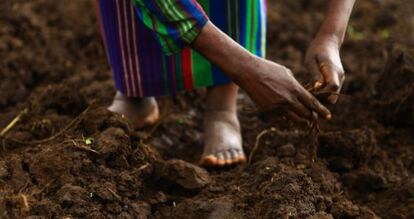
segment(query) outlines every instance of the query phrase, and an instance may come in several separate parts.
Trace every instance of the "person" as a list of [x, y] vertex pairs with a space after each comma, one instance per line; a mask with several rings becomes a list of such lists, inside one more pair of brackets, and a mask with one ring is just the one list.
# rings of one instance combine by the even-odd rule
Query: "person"
[[[109, 61], [112, 68], [117, 92], [109, 110], [124, 115], [135, 128], [153, 124], [159, 119], [159, 110], [154, 96], [173, 95], [181, 91], [207, 87], [206, 106], [204, 117], [204, 151], [200, 161], [202, 166], [219, 167], [241, 163], [246, 160], [242, 147], [242, 142], [236, 108], [239, 86], [248, 94], [261, 110], [268, 112], [278, 109], [295, 121], [306, 122], [312, 118], [314, 112], [326, 119], [331, 119], [331, 112], [302, 86], [296, 80], [289, 69], [281, 65], [265, 59], [266, 39], [266, 0], [97, 0], [98, 14]], [[326, 17], [306, 54], [306, 64], [315, 81], [315, 89], [332, 94], [326, 99], [332, 103], [336, 102], [345, 77], [339, 53], [344, 37], [347, 25], [355, 0], [331, 0]]]

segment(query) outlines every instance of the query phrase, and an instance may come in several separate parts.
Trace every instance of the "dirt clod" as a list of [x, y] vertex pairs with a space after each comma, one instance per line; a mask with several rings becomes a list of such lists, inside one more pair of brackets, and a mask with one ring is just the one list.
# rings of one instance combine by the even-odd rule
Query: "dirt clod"
[[[3, 0], [0, 6], [0, 130], [4, 128], [25, 109], [29, 110], [0, 140], [0, 218], [276, 218], [414, 218], [414, 163], [413, 106], [414, 62], [412, 50], [414, 45], [413, 16], [414, 1], [374, 0], [357, 1], [341, 52], [346, 78], [338, 103], [334, 105], [327, 105], [333, 116], [330, 122], [319, 120], [319, 138], [312, 138], [309, 131], [284, 120], [274, 122], [258, 114], [250, 99], [241, 91], [238, 100], [238, 115], [242, 126], [243, 146], [247, 156], [252, 155], [249, 163], [224, 170], [205, 170], [195, 165], [202, 152], [202, 128], [203, 114], [206, 108], [204, 91], [187, 92], [173, 97], [157, 98], [161, 111], [162, 119], [157, 125], [139, 130], [130, 129], [123, 117], [107, 111], [115, 92], [111, 73], [93, 6], [90, 1]], [[326, 2], [321, 0], [307, 1], [268, 1], [268, 35], [267, 57], [289, 67], [302, 84], [308, 84], [310, 74], [303, 62], [305, 53], [325, 14]], [[318, 154], [314, 153], [313, 148], [318, 148]]]
[[206, 170], [194, 165], [181, 160], [173, 160], [175, 159], [167, 161], [166, 163], [157, 163], [155, 170], [155, 174], [159, 177], [165, 180], [170, 181], [177, 184], [181, 186], [185, 189], [198, 189], [202, 188], [206, 186], [211, 182], [211, 178]]

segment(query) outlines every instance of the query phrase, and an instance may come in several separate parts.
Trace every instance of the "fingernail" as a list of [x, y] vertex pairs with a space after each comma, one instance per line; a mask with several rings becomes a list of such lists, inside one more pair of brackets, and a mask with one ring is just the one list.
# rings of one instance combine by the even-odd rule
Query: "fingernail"
[[326, 117], [327, 120], [331, 120], [332, 118], [332, 114], [328, 114]]
[[314, 85], [315, 90], [316, 89], [320, 88], [323, 84], [322, 82], [318, 81], [316, 81]]

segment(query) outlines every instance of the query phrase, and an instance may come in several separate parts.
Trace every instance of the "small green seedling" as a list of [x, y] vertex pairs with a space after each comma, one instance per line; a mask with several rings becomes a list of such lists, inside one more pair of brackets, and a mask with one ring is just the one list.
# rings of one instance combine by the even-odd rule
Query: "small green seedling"
[[84, 138], [84, 142], [86, 145], [90, 145], [93, 144], [94, 140], [92, 137], [87, 137], [89, 138]]

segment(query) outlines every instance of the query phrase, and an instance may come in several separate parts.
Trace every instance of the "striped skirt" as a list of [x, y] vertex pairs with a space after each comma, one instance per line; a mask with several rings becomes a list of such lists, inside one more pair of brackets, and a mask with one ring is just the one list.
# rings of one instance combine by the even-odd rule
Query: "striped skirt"
[[[129, 0], [97, 0], [98, 15], [110, 65], [112, 69], [115, 83], [117, 90], [130, 97], [143, 97], [173, 95], [180, 91], [191, 90], [199, 88], [226, 84], [232, 81], [220, 70], [198, 53], [187, 46], [176, 53], [168, 55], [164, 52], [160, 44], [151, 29], [146, 27], [139, 18], [137, 12], [138, 8]], [[266, 0], [197, 0], [211, 21], [215, 25], [246, 49], [258, 56], [264, 57], [266, 41]]]

